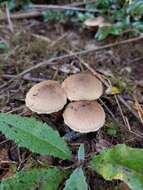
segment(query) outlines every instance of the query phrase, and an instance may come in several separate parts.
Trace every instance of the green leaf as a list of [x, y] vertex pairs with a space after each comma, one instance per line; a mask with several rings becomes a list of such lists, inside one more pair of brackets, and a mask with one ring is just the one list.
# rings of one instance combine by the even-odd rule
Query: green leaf
[[127, 13], [133, 16], [142, 16], [143, 14], [143, 1], [141, 0], [136, 0], [132, 1], [132, 3], [128, 6], [127, 11]]
[[118, 35], [122, 33], [123, 31], [123, 27], [122, 23], [120, 23], [118, 22], [117, 24], [113, 25], [100, 27], [97, 32], [95, 36], [96, 39], [99, 40], [104, 40], [107, 36], [111, 34], [114, 35]]
[[96, 39], [100, 41], [101, 40], [107, 39], [106, 38], [109, 34], [109, 33], [107, 29], [108, 28], [102, 27], [100, 27], [97, 32], [95, 36]]
[[94, 16], [93, 15], [89, 13], [85, 13], [77, 12], [77, 16], [79, 21], [83, 22], [88, 19], [90, 18], [94, 18]]
[[135, 22], [132, 24], [133, 28], [134, 28], [140, 31], [143, 31], [143, 22], [139, 21], [137, 22]]
[[59, 12], [51, 10], [46, 10], [48, 11], [43, 11], [42, 14], [45, 22], [54, 21], [58, 21], [63, 22], [61, 21], [66, 21], [67, 19], [64, 14], [64, 12]]
[[14, 10], [16, 6], [16, 1], [14, 0], [8, 0], [8, 7], [10, 11]]
[[70, 177], [66, 182], [64, 190], [88, 190], [88, 186], [86, 182], [86, 181], [82, 168], [78, 168], [74, 170]]
[[53, 168], [51, 169], [32, 169], [28, 171], [22, 171], [17, 173], [14, 177], [8, 178], [2, 181], [0, 185], [0, 190], [34, 190], [38, 189], [43, 190], [57, 190], [57, 189], [59, 185], [62, 181], [66, 174], [61, 170], [60, 170], [57, 168]]
[[116, 137], [117, 135], [118, 130], [119, 126], [118, 127], [117, 123], [111, 122], [112, 123], [107, 123], [106, 132], [108, 135]]
[[131, 148], [123, 144], [119, 144], [121, 145], [117, 145], [111, 149], [107, 150], [103, 150], [100, 155], [98, 155], [94, 156], [91, 162], [91, 165], [93, 169], [101, 175], [107, 180], [118, 179], [123, 181], [128, 184], [129, 187], [134, 190], [143, 190], [143, 149]]
[[78, 152], [78, 160], [80, 161], [85, 160], [85, 151], [84, 144], [80, 144], [80, 146]]
[[2, 42], [0, 42], [0, 49], [7, 49], [8, 48], [6, 44]]
[[64, 140], [60, 137], [58, 132], [54, 130], [45, 123], [40, 122], [36, 120], [33, 118], [20, 117], [20, 116], [2, 113], [0, 113], [0, 131], [8, 138], [15, 141], [19, 146], [27, 148], [36, 153], [38, 153], [42, 155], [50, 155], [64, 159], [70, 159], [71, 157], [71, 153], [67, 145]]

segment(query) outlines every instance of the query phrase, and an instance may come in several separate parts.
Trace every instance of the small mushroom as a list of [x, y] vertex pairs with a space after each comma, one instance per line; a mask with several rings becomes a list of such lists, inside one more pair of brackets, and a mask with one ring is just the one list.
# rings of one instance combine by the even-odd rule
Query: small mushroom
[[47, 114], [56, 112], [62, 109], [66, 103], [67, 102], [67, 98], [63, 88], [61, 86], [57, 81], [47, 80], [48, 81], [43, 81], [33, 86], [29, 91], [26, 96], [25, 102], [27, 107], [34, 112], [36, 112], [39, 114]]
[[86, 20], [85, 19], [84, 25], [90, 28], [93, 27], [98, 27], [96, 28], [100, 27], [100, 24], [101, 26], [104, 22], [104, 17], [100, 16], [96, 17], [98, 18], [90, 18]]
[[105, 121], [105, 113], [102, 107], [98, 102], [94, 101], [77, 101], [79, 102], [75, 102], [69, 103], [65, 110], [63, 114], [65, 124], [66, 124], [72, 129], [75, 131], [82, 133], [87, 133], [96, 131], [104, 125]]
[[70, 76], [66, 79], [64, 81], [62, 84], [62, 86], [67, 94], [68, 99], [72, 101], [85, 100], [93, 100], [97, 99], [102, 95], [103, 91], [103, 87], [101, 81], [94, 76], [90, 74], [86, 73], [78, 73], [80, 74], [75, 74]]

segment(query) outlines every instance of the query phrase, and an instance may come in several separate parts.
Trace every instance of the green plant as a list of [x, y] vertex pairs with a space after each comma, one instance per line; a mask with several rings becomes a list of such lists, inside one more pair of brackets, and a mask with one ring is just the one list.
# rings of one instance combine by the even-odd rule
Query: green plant
[[12, 11], [16, 9], [25, 9], [31, 4], [31, 0], [23, 0], [19, 1], [15, 0], [0, 0], [0, 3], [7, 2], [9, 10]]
[[[123, 32], [127, 30], [127, 31], [132, 32], [136, 34], [143, 31], [143, 24], [142, 20], [143, 14], [143, 1], [141, 0], [131, 0], [133, 1], [125, 0], [98, 0], [94, 3], [87, 3], [85, 8], [89, 10], [91, 9], [95, 11], [95, 15], [94, 13], [84, 12], [69, 10], [59, 11], [49, 10], [43, 11], [43, 18], [45, 22], [50, 21], [56, 21], [64, 23], [68, 22], [70, 19], [70, 21], [83, 23], [86, 19], [91, 18], [95, 18], [102, 15], [105, 19], [105, 23], [106, 22], [111, 24], [107, 26], [100, 26], [95, 36], [96, 40], [102, 40], [106, 38], [110, 35], [112, 35], [116, 36], [122, 34]], [[27, 8], [31, 3], [31, 1], [29, 0], [23, 1], [25, 0], [19, 1], [21, 2], [17, 4], [17, 0], [7, 0], [7, 2], [10, 10], [12, 11], [18, 8], [23, 9]], [[1, 0], [0, 3], [6, 1], [6, 0]]]
[[98, 11], [98, 15], [100, 15], [104, 16], [106, 22], [110, 23], [110, 25], [109, 26], [105, 26], [99, 27], [99, 28], [95, 36], [96, 39], [98, 40], [102, 40], [106, 38], [107, 36], [112, 35], [119, 35], [123, 33], [123, 32], [127, 30], [135, 33], [142, 32], [143, 24], [141, 20], [141, 19], [143, 15], [143, 1], [141, 0], [134, 0], [130, 2], [131, 1], [125, 0], [102, 0], [104, 1], [97, 0], [97, 1], [89, 6], [87, 4], [87, 8], [89, 8], [94, 9]]
[[8, 47], [4, 42], [0, 42], [0, 50], [4, 50], [8, 49]]
[[[94, 170], [108, 180], [117, 179], [123, 180], [125, 182], [134, 190], [143, 190], [143, 149], [131, 148], [123, 144], [117, 145], [110, 149], [103, 150], [99, 155], [95, 155], [91, 157], [91, 162], [89, 163], [85, 162], [85, 151], [84, 146], [85, 145], [81, 144], [78, 151], [76, 167], [75, 168], [71, 173], [71, 169], [72, 167], [69, 169], [62, 170], [57, 167], [46, 166], [43, 168], [32, 168], [28, 170], [17, 172], [15, 176], [2, 180], [0, 186], [0, 190], [32, 190], [36, 189], [45, 190], [57, 190], [59, 185], [70, 173], [72, 174], [69, 177], [65, 183], [64, 190], [88, 190], [88, 187], [83, 169], [83, 167], [86, 163], [86, 166]], [[28, 118], [2, 113], [0, 113], [0, 131], [8, 138], [15, 141], [18, 146], [27, 148], [33, 152], [38, 153], [42, 155], [48, 155], [58, 157], [58, 158], [72, 160], [72, 156], [71, 151], [64, 140], [60, 136], [58, 132], [50, 127], [46, 123], [42, 123], [38, 121], [33, 118]]]
[[96, 12], [95, 14], [87, 12], [84, 13], [79, 11], [65, 11], [61, 12], [49, 11], [43, 12], [44, 20], [47, 21], [53, 20], [62, 22], [64, 21], [65, 22], [70, 19], [71, 20], [75, 22], [84, 22], [86, 19], [91, 18], [95, 18], [102, 15], [105, 19], [105, 21], [109, 24], [105, 26], [100, 26], [95, 36], [96, 40], [102, 40], [106, 38], [110, 35], [112, 35], [116, 36], [121, 34], [125, 31], [127, 30], [127, 31], [135, 33], [135, 34], [143, 31], [143, 24], [142, 20], [143, 12], [143, 1], [141, 0], [134, 0], [130, 2], [131, 1], [125, 0], [106, 0], [100, 1], [102, 0], [98, 0], [94, 3], [92, 3], [86, 4], [86, 9], [90, 10], [91, 9], [95, 11]]

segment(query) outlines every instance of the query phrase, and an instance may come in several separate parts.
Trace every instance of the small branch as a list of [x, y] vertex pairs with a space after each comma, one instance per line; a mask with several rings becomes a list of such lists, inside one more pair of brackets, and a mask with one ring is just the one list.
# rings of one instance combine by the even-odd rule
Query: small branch
[[118, 106], [121, 116], [123, 120], [125, 126], [129, 126], [127, 124], [127, 121], [122, 109], [122, 108], [118, 100], [117, 95], [114, 95], [114, 97]]
[[[44, 79], [41, 78], [37, 78], [29, 76], [29, 74], [27, 74], [23, 76], [22, 79], [27, 81], [40, 82], [44, 80], [49, 80], [47, 79], [42, 78]], [[1, 77], [5, 79], [11, 79], [15, 78], [15, 75], [3, 74]]]
[[[42, 16], [42, 12], [40, 11], [31, 11], [33, 12], [21, 13], [16, 13], [11, 15], [10, 18], [10, 19], [14, 20], [27, 19], [36, 18]], [[5, 17], [0, 17], [0, 21], [4, 21], [8, 18], [4, 16]]]
[[7, 19], [9, 26], [10, 31], [13, 33], [14, 31], [12, 22], [10, 16], [10, 14], [7, 3], [6, 4], [6, 11]]
[[121, 103], [131, 112], [138, 121], [142, 124], [142, 123], [138, 115], [131, 107], [122, 97], [121, 95], [117, 95], [118, 98]]
[[71, 6], [67, 6], [63, 5], [65, 6], [57, 5], [32, 5], [29, 7], [33, 8], [44, 9], [51, 9], [55, 10], [53, 9], [58, 10], [64, 10], [79, 11], [84, 12], [97, 13], [97, 10], [92, 9], [80, 8]]
[[99, 101], [103, 106], [109, 114], [115, 123], [119, 125], [123, 125], [121, 124], [120, 123], [116, 118], [114, 114], [102, 100], [100, 97]]
[[75, 7], [82, 6], [86, 4], [90, 4], [96, 2], [96, 0], [92, 0], [90, 1], [78, 2], [70, 3], [72, 4], [68, 4], [65, 6]]

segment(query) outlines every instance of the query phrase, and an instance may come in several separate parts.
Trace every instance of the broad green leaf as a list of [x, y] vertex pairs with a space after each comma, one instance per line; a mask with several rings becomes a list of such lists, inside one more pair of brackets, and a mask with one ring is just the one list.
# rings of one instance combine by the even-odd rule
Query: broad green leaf
[[107, 36], [111, 34], [114, 35], [118, 35], [122, 33], [123, 31], [123, 27], [122, 23], [117, 23], [116, 25], [104, 26], [99, 28], [95, 36], [96, 39], [99, 40], [104, 40]]
[[3, 113], [0, 113], [0, 131], [8, 138], [15, 141], [19, 146], [24, 147], [29, 149], [33, 152], [38, 153], [42, 155], [50, 155], [64, 159], [70, 159], [71, 157], [71, 153], [67, 145], [64, 140], [60, 137], [58, 132], [52, 129], [48, 124], [44, 123], [38, 121], [33, 118], [29, 118], [23, 117], [16, 115], [7, 114]]
[[142, 16], [143, 14], [143, 1], [141, 0], [133, 0], [135, 1], [131, 1], [133, 2], [128, 6], [127, 11], [130, 15], [135, 16]]
[[94, 15], [90, 13], [85, 13], [77, 12], [77, 14], [76, 14], [78, 18], [79, 21], [83, 22], [87, 19], [92, 18], [94, 18]]
[[123, 144], [122, 144], [114, 146], [112, 149], [104, 150], [102, 151], [100, 155], [98, 155], [94, 156], [91, 162], [91, 165], [93, 169], [101, 175], [107, 180], [118, 179], [123, 181], [128, 184], [129, 187], [134, 190], [143, 190], [143, 149], [131, 148]]
[[101, 40], [107, 39], [106, 38], [109, 34], [108, 30], [104, 27], [100, 27], [97, 32], [95, 36], [96, 39], [100, 41]]
[[2, 42], [0, 42], [0, 49], [7, 49], [8, 48], [6, 44]]
[[85, 151], [84, 144], [81, 144], [78, 151], [78, 160], [80, 161], [85, 160]]
[[134, 28], [140, 31], [143, 31], [143, 22], [139, 21], [137, 22], [135, 22], [132, 24], [133, 28]]
[[86, 181], [82, 168], [78, 168], [74, 170], [70, 177], [66, 182], [64, 190], [88, 190], [88, 186], [86, 182]]
[[57, 190], [59, 185], [62, 181], [66, 174], [62, 171], [57, 168], [54, 168], [50, 169], [32, 169], [28, 171], [23, 171], [19, 172], [14, 176], [1, 181], [0, 188], [0, 190], [38, 190]]

